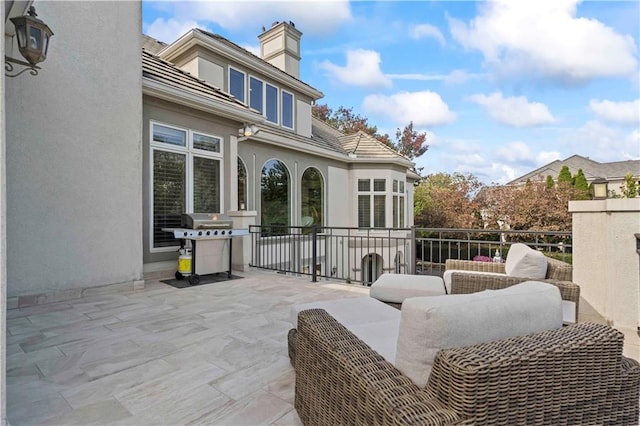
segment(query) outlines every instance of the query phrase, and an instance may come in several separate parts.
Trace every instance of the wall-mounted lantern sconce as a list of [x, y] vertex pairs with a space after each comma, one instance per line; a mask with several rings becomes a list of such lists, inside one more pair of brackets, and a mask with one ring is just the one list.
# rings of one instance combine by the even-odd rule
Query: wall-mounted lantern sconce
[[608, 184], [606, 179], [600, 177], [593, 180], [591, 184], [591, 187], [593, 199], [606, 199], [608, 196]]
[[258, 132], [259, 134], [260, 130], [256, 125], [252, 124], [246, 124], [246, 125], [240, 128], [238, 132], [238, 135], [242, 137], [242, 136], [246, 137], [255, 136]]
[[[14, 25], [20, 54], [25, 58], [27, 62], [12, 58], [5, 55], [5, 75], [9, 77], [16, 77], [29, 69], [32, 75], [37, 75], [40, 68], [36, 65], [45, 60], [49, 45], [49, 41], [53, 33], [46, 23], [36, 17], [35, 7], [31, 6], [27, 15], [19, 17], [10, 18]], [[14, 69], [13, 64], [17, 64], [27, 67], [22, 70], [14, 74], [10, 74]]]

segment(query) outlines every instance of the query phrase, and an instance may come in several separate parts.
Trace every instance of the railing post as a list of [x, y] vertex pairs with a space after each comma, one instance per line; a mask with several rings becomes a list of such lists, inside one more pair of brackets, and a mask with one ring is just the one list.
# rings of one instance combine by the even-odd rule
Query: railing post
[[410, 274], [415, 274], [416, 272], [417, 260], [417, 253], [415, 252], [417, 248], [416, 241], [416, 228], [414, 224], [411, 228], [410, 238], [411, 242], [411, 251], [410, 251], [412, 259], [411, 263], [411, 267]]
[[317, 225], [313, 225], [312, 228], [312, 266], [311, 264], [312, 270], [312, 282], [317, 282], [317, 272], [316, 268], [317, 262]]

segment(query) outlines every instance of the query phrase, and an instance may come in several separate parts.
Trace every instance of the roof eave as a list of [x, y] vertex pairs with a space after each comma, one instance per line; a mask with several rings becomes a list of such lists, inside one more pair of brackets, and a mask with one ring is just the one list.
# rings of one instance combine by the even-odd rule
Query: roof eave
[[243, 122], [247, 122], [259, 124], [264, 122], [265, 118], [259, 114], [230, 104], [225, 102], [200, 95], [159, 82], [143, 76], [142, 80], [143, 94], [200, 110], [213, 113], [219, 116]]

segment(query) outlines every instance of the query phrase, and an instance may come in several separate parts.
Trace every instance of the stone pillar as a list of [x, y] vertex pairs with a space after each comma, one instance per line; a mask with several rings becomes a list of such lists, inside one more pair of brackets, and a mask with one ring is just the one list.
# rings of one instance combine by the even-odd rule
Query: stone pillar
[[[233, 270], [242, 271], [248, 270], [251, 259], [251, 250], [252, 238], [251, 234], [246, 236], [233, 238], [232, 267]], [[256, 225], [257, 212], [248, 210], [240, 211], [235, 210], [227, 212], [227, 215], [233, 219], [233, 228], [248, 229], [250, 225]]]
[[570, 201], [568, 210], [572, 213], [573, 231], [573, 279], [581, 288], [581, 296], [616, 328], [637, 331], [640, 324], [640, 264], [636, 250], [636, 239], [635, 234], [640, 232], [640, 198], [631, 199], [613, 199], [582, 201]]

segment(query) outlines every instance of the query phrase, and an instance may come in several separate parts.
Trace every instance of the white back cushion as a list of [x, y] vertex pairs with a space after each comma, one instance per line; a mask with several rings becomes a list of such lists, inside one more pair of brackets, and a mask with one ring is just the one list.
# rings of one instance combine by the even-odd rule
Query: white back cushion
[[413, 298], [406, 299], [402, 306], [395, 366], [421, 388], [427, 383], [436, 354], [440, 349], [460, 347], [562, 327], [563, 314], [559, 289], [551, 284], [528, 281], [500, 290], [489, 290], [477, 293]]
[[524, 244], [516, 243], [510, 247], [505, 263], [505, 271], [507, 275], [517, 277], [523, 277], [533, 279], [545, 279], [547, 270], [547, 259], [541, 252], [534, 250]]

